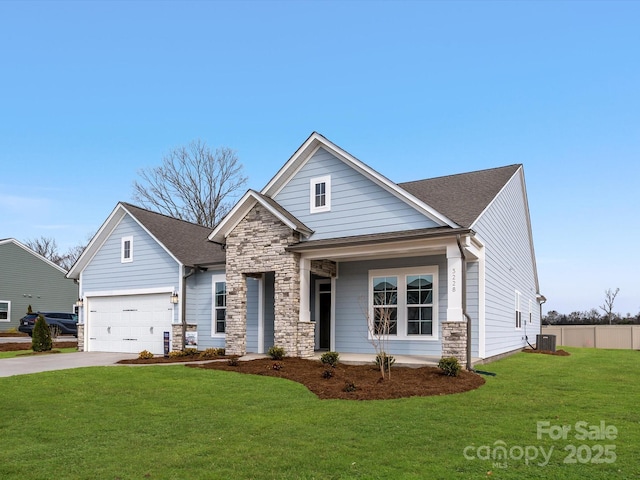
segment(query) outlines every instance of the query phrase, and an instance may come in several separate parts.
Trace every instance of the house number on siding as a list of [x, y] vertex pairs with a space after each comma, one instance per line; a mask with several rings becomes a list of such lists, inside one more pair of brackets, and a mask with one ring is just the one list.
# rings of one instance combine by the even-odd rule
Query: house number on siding
[[451, 280], [452, 292], [456, 292], [456, 269], [454, 266], [451, 271]]

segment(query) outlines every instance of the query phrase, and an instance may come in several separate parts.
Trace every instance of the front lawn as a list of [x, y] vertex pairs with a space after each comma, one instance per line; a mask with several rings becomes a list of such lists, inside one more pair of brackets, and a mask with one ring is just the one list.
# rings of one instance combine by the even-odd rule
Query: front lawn
[[[477, 390], [457, 395], [377, 401], [320, 400], [299, 384], [281, 379], [178, 366], [100, 367], [0, 378], [0, 479], [68, 478], [123, 479], [218, 478], [222, 479], [435, 478], [550, 478], [561, 479], [604, 478], [637, 478], [640, 474], [640, 414], [636, 405], [640, 394], [640, 352], [570, 348], [571, 357], [520, 354], [479, 368], [498, 374]], [[508, 452], [505, 459], [485, 459], [501, 445]], [[590, 432], [594, 438], [581, 438], [582, 430]], [[550, 457], [547, 464], [541, 452]]]

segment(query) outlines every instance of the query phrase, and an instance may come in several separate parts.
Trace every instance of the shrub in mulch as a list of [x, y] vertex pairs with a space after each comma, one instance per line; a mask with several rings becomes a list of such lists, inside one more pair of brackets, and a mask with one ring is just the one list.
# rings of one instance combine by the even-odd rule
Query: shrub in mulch
[[[286, 357], [279, 362], [283, 367], [274, 370], [274, 360], [269, 358], [238, 362], [237, 366], [231, 366], [224, 362], [215, 362], [187, 365], [192, 368], [211, 369], [230, 371], [246, 374], [269, 376], [288, 379], [302, 384], [321, 399], [341, 399], [364, 400], [400, 398], [415, 396], [427, 396], [459, 393], [475, 389], [484, 384], [485, 380], [480, 375], [464, 370], [456, 377], [446, 376], [439, 368], [433, 367], [412, 368], [393, 366], [391, 379], [381, 380], [380, 371], [374, 364], [362, 365], [348, 365], [340, 363], [331, 369], [332, 376], [325, 375], [328, 366], [316, 360]], [[348, 384], [356, 388], [344, 388]]]

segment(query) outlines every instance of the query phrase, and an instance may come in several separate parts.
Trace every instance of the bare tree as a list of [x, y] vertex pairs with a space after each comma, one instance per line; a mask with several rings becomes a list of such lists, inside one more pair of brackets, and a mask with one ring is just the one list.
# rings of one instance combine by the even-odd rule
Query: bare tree
[[610, 326], [612, 324], [613, 308], [615, 299], [620, 289], [616, 288], [614, 292], [610, 289], [605, 290], [605, 299], [603, 305], [599, 307], [605, 312], [605, 316], [608, 320]]
[[199, 140], [191, 142], [187, 147], [177, 147], [164, 157], [160, 166], [138, 170], [141, 181], [133, 181], [133, 197], [138, 203], [146, 208], [177, 218], [212, 227], [230, 210], [237, 192], [245, 186], [247, 179], [243, 174], [243, 168], [234, 151], [228, 148], [217, 148], [214, 153], [205, 142]]
[[41, 255], [57, 265], [68, 271], [77, 260], [82, 253], [86, 245], [84, 244], [79, 244], [69, 248], [66, 253], [61, 253], [58, 248], [57, 242], [54, 238], [41, 236], [41, 237], [25, 241], [24, 244], [37, 253]]
[[373, 300], [374, 302], [373, 311], [371, 315], [367, 302], [364, 298], [360, 298], [360, 306], [365, 315], [368, 331], [368, 338], [376, 353], [376, 359], [383, 381], [387, 376], [391, 380], [391, 367], [396, 360], [386, 352], [390, 333], [396, 332], [397, 324], [397, 293], [393, 292], [385, 292], [375, 291]]

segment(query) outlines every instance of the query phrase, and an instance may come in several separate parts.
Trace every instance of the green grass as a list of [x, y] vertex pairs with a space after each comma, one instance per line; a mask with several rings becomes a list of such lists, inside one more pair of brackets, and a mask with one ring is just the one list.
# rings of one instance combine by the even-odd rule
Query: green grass
[[[85, 479], [265, 479], [414, 478], [583, 479], [638, 478], [640, 474], [640, 415], [636, 401], [640, 398], [640, 352], [566, 348], [573, 354], [569, 357], [521, 354], [481, 367], [497, 374], [478, 390], [459, 395], [366, 402], [319, 400], [301, 385], [285, 380], [174, 366], [87, 368], [0, 379], [0, 479], [80, 478]], [[519, 447], [554, 449], [548, 466], [539, 466], [540, 458], [527, 464], [524, 459], [507, 459], [505, 464], [477, 458], [478, 447], [493, 446], [501, 441], [517, 455]], [[563, 464], [569, 453], [564, 446], [582, 446], [582, 460], [600, 445], [615, 445], [615, 462]], [[574, 427], [580, 420], [596, 426], [602, 421], [617, 428], [619, 434], [615, 440], [576, 440]], [[537, 439], [537, 421], [573, 426], [566, 440]]]
[[[34, 354], [30, 348], [25, 350], [15, 351], [4, 352], [0, 352], [0, 359], [9, 358], [13, 358], [17, 356], [30, 355]], [[63, 353], [77, 352], [77, 348], [73, 347], [68, 348], [60, 348], [54, 349], [56, 352]]]

